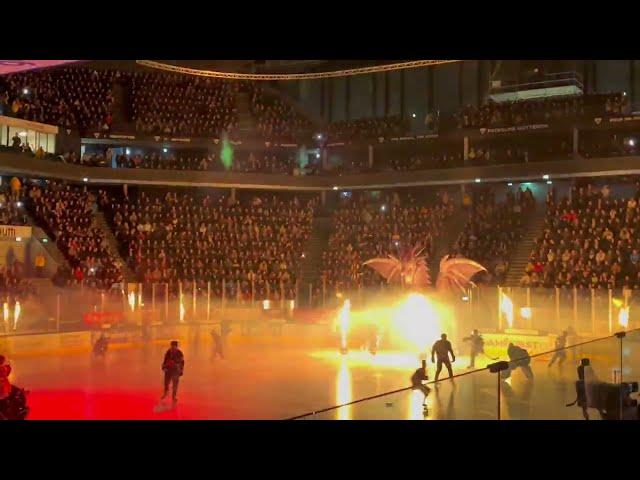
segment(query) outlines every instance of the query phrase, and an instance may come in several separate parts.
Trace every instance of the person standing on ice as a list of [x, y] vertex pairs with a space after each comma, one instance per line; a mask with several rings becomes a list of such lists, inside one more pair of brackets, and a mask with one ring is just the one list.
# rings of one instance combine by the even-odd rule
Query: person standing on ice
[[175, 404], [177, 401], [177, 393], [179, 381], [179, 378], [183, 375], [185, 362], [183, 353], [178, 348], [178, 342], [174, 340], [170, 344], [170, 348], [165, 354], [162, 366], [162, 370], [164, 371], [164, 391], [161, 400], [167, 397], [170, 382], [172, 385], [172, 399]]
[[555, 351], [548, 365], [550, 368], [557, 359], [558, 365], [561, 366], [564, 362], [566, 358], [566, 351], [565, 349], [567, 341], [567, 331], [563, 331], [555, 340]]
[[464, 342], [468, 341], [470, 344], [470, 365], [466, 368], [475, 368], [475, 360], [476, 356], [482, 354], [486, 355], [484, 351], [484, 340], [479, 333], [478, 329], [474, 329], [471, 335], [463, 339]]
[[[432, 363], [435, 363], [434, 356], [437, 356], [437, 367], [435, 375], [435, 381], [437, 381], [443, 365], [445, 365], [449, 373], [449, 377], [453, 377], [452, 367], [451, 362], [455, 362], [455, 355], [453, 352], [451, 343], [447, 339], [447, 335], [443, 333], [440, 340], [436, 341], [432, 347], [431, 358]], [[451, 360], [449, 360], [449, 353], [451, 356]]]

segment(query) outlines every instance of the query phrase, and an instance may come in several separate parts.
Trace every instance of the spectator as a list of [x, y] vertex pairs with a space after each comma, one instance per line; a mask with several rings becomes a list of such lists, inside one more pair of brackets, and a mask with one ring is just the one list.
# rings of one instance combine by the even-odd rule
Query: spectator
[[22, 141], [18, 133], [16, 132], [14, 136], [12, 138], [12, 148], [17, 150], [20, 149], [21, 149], [21, 145]]

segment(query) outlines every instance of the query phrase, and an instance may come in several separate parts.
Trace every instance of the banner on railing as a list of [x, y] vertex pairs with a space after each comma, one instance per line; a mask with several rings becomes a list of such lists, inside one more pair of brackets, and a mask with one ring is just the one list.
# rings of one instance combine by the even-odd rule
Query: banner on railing
[[83, 322], [88, 326], [95, 328], [100, 328], [120, 324], [123, 320], [123, 316], [122, 312], [91, 312], [83, 314]]
[[480, 128], [479, 131], [481, 135], [490, 134], [510, 133], [515, 132], [521, 132], [532, 131], [551, 128], [549, 124], [534, 124], [530, 125], [526, 125], [506, 127], [486, 128]]
[[22, 240], [30, 238], [32, 235], [32, 227], [24, 226], [0, 225], [0, 241], [15, 241], [18, 239]]
[[640, 122], [640, 115], [629, 115], [627, 116], [621, 116], [605, 118], [599, 117], [594, 118], [594, 123], [599, 126], [602, 125], [622, 123], [635, 122]]

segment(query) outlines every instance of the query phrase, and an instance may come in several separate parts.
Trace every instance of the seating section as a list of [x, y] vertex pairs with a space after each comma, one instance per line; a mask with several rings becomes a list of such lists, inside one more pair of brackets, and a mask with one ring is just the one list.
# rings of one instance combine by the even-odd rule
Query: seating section
[[10, 186], [0, 188], [0, 225], [15, 225], [19, 226], [28, 224], [25, 214], [22, 185], [19, 179], [15, 177], [13, 177], [10, 182]]
[[600, 94], [596, 95], [572, 96], [560, 98], [535, 99], [511, 102], [488, 102], [479, 107], [466, 106], [457, 111], [456, 118], [458, 128], [502, 127], [546, 123], [559, 120], [580, 118], [586, 114], [597, 115], [613, 115], [624, 113], [628, 107], [628, 97], [620, 93], [604, 95]]
[[638, 206], [640, 191], [637, 184], [635, 194], [627, 195], [616, 193], [606, 185], [600, 188], [587, 184], [573, 187], [570, 198], [557, 199], [552, 195], [548, 200], [548, 208], [544, 231], [537, 239], [521, 281], [522, 286], [535, 286], [584, 289], [631, 288], [640, 287], [640, 239], [636, 234], [640, 218]]
[[245, 83], [246, 87], [249, 91], [250, 99], [250, 111], [254, 118], [256, 128], [261, 135], [267, 139], [283, 141], [294, 141], [298, 132], [302, 130], [309, 130], [311, 127], [311, 122], [307, 119], [298, 113], [289, 105], [277, 98], [266, 94], [263, 89], [253, 83]]
[[211, 294], [221, 298], [224, 284], [226, 298], [249, 300], [253, 289], [254, 299], [280, 299], [282, 294], [288, 299], [295, 298], [296, 280], [304, 247], [310, 233], [314, 209], [318, 201], [316, 197], [305, 200], [292, 196], [276, 195], [258, 195], [243, 200], [233, 201], [229, 197], [211, 195], [203, 192], [172, 189], [167, 191], [144, 191], [125, 196], [101, 190], [99, 194], [100, 204], [109, 219], [115, 235], [130, 266], [136, 272], [139, 281], [170, 284], [172, 291], [177, 291], [179, 280], [189, 289], [194, 280], [201, 291], [205, 291], [207, 282], [211, 282]]
[[105, 232], [94, 225], [93, 210], [95, 203], [95, 196], [85, 188], [63, 184], [52, 181], [44, 181], [42, 186], [30, 185], [27, 191], [27, 207], [38, 224], [55, 240], [58, 247], [68, 260], [71, 270], [62, 265], [54, 279], [57, 284], [62, 285], [82, 284], [86, 286], [101, 289], [109, 289], [123, 281], [122, 267], [108, 245]]
[[472, 204], [467, 206], [469, 212], [469, 217], [462, 232], [452, 248], [451, 256], [462, 256], [476, 261], [489, 270], [485, 280], [497, 283], [503, 283], [509, 266], [509, 258], [518, 242], [522, 239], [523, 231], [523, 221], [527, 214], [535, 208], [535, 203], [530, 189], [522, 190], [515, 196], [510, 189], [507, 193], [505, 201], [497, 203], [492, 187], [477, 187], [472, 189], [471, 193], [468, 197]]
[[407, 132], [408, 128], [408, 122], [401, 117], [396, 115], [383, 118], [372, 118], [333, 122], [329, 124], [327, 131], [330, 141], [346, 142], [350, 142], [357, 139], [377, 139], [381, 137], [386, 138], [400, 136]]
[[95, 70], [84, 68], [63, 68], [37, 72], [21, 73], [0, 77], [0, 98], [3, 94], [12, 116], [25, 119], [83, 131], [90, 130], [109, 130], [112, 120], [113, 95], [111, 89], [113, 80], [119, 76], [119, 72], [111, 70]]
[[430, 200], [420, 199], [410, 193], [393, 192], [385, 195], [383, 199], [373, 199], [367, 192], [360, 195], [354, 194], [333, 215], [333, 229], [327, 249], [323, 254], [323, 274], [328, 292], [384, 285], [385, 280], [371, 269], [363, 267], [363, 262], [374, 257], [385, 257], [389, 254], [397, 255], [399, 248], [421, 246], [427, 258], [433, 253], [434, 243], [442, 232], [442, 223], [447, 216], [451, 215], [454, 207], [450, 204], [446, 205], [440, 200]]
[[151, 72], [136, 72], [131, 75], [131, 85], [132, 117], [137, 131], [144, 134], [198, 137], [219, 137], [223, 131], [230, 132], [237, 127], [238, 119], [235, 104], [235, 94], [240, 84], [236, 82], [174, 74]]

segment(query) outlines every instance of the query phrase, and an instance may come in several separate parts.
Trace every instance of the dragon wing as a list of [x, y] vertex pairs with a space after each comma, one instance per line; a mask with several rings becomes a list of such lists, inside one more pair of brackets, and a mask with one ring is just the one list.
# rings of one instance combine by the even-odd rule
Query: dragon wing
[[367, 261], [362, 264], [370, 267], [386, 279], [389, 283], [397, 279], [398, 280], [400, 279], [401, 263], [398, 259], [390, 255], [389, 258], [374, 258]]
[[436, 284], [437, 290], [461, 290], [463, 293], [467, 287], [472, 283], [471, 279], [476, 273], [487, 270], [482, 265], [472, 260], [465, 258], [451, 258], [447, 255], [440, 261], [440, 272]]

